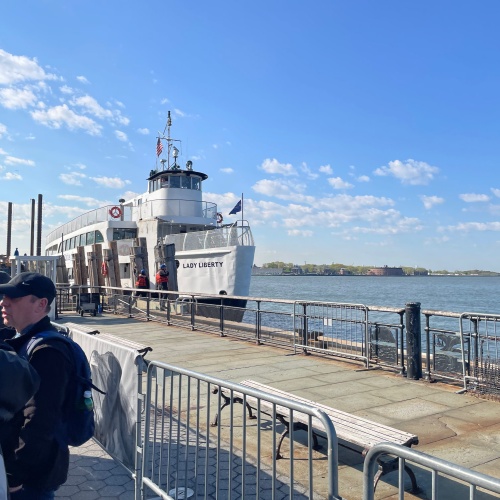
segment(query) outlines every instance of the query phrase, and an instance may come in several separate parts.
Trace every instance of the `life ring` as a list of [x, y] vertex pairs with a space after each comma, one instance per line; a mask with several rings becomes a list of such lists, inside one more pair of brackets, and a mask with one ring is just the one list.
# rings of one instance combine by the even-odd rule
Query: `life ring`
[[109, 214], [114, 218], [120, 218], [122, 214], [122, 212], [121, 208], [117, 206], [113, 206], [109, 211]]
[[223, 218], [222, 213], [218, 212], [217, 215], [217, 223], [219, 224], [223, 222]]
[[101, 267], [101, 272], [103, 276], [107, 276], [109, 272], [108, 265], [106, 261], [103, 261]]

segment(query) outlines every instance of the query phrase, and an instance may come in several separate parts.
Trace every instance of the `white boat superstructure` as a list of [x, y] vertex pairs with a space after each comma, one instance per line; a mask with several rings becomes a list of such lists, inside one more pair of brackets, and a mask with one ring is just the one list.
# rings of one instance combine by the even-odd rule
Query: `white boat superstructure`
[[[251, 228], [246, 220], [240, 219], [231, 224], [222, 224], [222, 217], [215, 204], [202, 199], [202, 183], [208, 176], [204, 173], [193, 170], [193, 163], [188, 160], [184, 169], [177, 165], [178, 151], [170, 137], [170, 116], [169, 112], [168, 137], [158, 137], [158, 144], [167, 141], [167, 159], [160, 160], [161, 167], [150, 171], [146, 192], [129, 200], [121, 199], [117, 205], [98, 208], [82, 215], [52, 231], [46, 238], [46, 255], [65, 254], [70, 280], [72, 276], [72, 260], [79, 246], [87, 247], [85, 251], [90, 251], [93, 244], [102, 243], [104, 249], [109, 241], [116, 241], [119, 255], [121, 284], [125, 287], [134, 287], [134, 273], [130, 263], [131, 250], [137, 238], [145, 238], [147, 243], [149, 272], [152, 278], [159, 264], [155, 259], [154, 247], [159, 244], [175, 244], [175, 258], [178, 262], [177, 279], [179, 291], [188, 293], [221, 294], [248, 296], [255, 249]], [[158, 152], [164, 148], [158, 145]]]

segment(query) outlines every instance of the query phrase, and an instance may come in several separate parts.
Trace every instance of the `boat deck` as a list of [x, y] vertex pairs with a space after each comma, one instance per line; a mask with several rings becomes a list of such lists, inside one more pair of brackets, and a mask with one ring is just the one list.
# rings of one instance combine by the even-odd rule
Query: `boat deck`
[[[358, 363], [311, 355], [307, 356], [270, 346], [255, 344], [217, 335], [123, 317], [108, 315], [94, 317], [65, 313], [58, 318], [57, 323], [72, 322], [149, 346], [153, 348], [147, 359], [161, 361], [234, 382], [257, 377], [261, 382], [308, 399], [418, 435], [419, 443], [414, 449], [496, 477], [500, 478], [500, 403], [465, 394], [455, 394], [460, 387], [439, 383], [409, 380], [404, 377], [381, 370], [366, 370]], [[72, 467], [69, 480], [58, 492], [57, 498], [133, 498], [133, 484], [99, 447], [87, 445], [73, 450]], [[352, 457], [340, 449], [339, 492], [345, 499], [362, 499], [363, 474], [361, 458], [354, 462]], [[406, 492], [405, 498], [428, 498], [430, 484], [419, 484], [424, 491], [415, 496]], [[109, 479], [99, 478], [103, 467], [112, 472]], [[377, 498], [393, 498], [383, 495], [383, 488], [377, 488]], [[90, 487], [97, 481], [101, 488]], [[440, 493], [439, 499], [449, 496]]]

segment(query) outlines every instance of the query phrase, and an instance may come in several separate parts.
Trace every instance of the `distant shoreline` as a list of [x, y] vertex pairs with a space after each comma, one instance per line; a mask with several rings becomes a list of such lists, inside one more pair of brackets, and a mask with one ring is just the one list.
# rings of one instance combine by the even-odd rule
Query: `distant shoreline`
[[255, 277], [327, 277], [343, 277], [341, 278], [358, 277], [383, 278], [418, 278], [451, 277], [489, 278], [499, 278], [500, 274], [461, 274], [439, 274], [417, 275], [401, 275], [397, 276], [385, 275], [377, 275], [355, 274], [346, 275], [334, 274], [328, 275], [330, 274], [252, 274], [252, 278]]

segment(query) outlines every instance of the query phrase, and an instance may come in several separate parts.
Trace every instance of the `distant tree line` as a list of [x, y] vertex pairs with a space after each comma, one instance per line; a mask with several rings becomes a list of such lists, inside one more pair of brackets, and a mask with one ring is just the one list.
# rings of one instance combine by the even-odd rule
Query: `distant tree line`
[[[292, 263], [287, 263], [280, 261], [276, 261], [263, 264], [262, 268], [274, 268], [283, 269], [283, 273], [292, 273], [295, 268], [300, 267], [305, 274], [330, 274], [332, 275], [341, 274], [341, 269], [348, 274], [359, 275], [364, 275], [368, 274], [369, 270], [381, 266], [359, 266], [347, 265], [339, 263], [325, 264], [319, 264], [307, 263], [300, 265], [296, 265]], [[418, 267], [394, 266], [402, 268], [405, 275], [424, 274], [442, 274], [446, 275], [457, 274], [462, 275], [495, 276], [500, 276], [500, 273], [490, 271], [478, 270], [467, 270], [463, 271], [434, 270]]]

